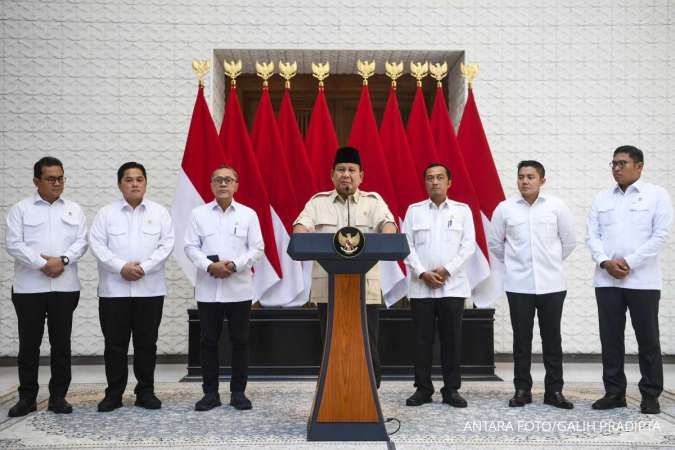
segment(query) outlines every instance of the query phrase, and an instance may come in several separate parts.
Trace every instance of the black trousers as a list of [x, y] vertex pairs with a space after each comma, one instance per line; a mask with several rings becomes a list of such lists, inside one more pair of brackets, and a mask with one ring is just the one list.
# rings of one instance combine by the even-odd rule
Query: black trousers
[[560, 325], [564, 300], [566, 296], [566, 291], [562, 291], [540, 295], [506, 292], [509, 304], [513, 336], [514, 380], [514, 388], [530, 391], [532, 387], [532, 379], [530, 374], [534, 317], [536, 309], [542, 345], [543, 360], [546, 373], [544, 381], [546, 393], [561, 392], [564, 384], [562, 364], [563, 360]]
[[247, 384], [249, 357], [250, 311], [252, 302], [248, 300], [239, 302], [197, 302], [200, 320], [201, 335], [200, 344], [200, 356], [202, 371], [204, 393], [217, 393], [219, 386], [219, 371], [218, 342], [222, 332], [224, 317], [228, 320], [229, 337], [232, 348], [232, 374], [230, 380], [230, 392], [244, 392]]
[[[366, 304], [367, 328], [369, 339], [369, 343], [371, 358], [373, 366], [373, 370], [376, 382], [376, 386], [379, 388], [381, 381], [381, 370], [378, 347], [379, 333], [379, 305], [375, 304]], [[328, 314], [328, 303], [317, 303], [317, 308], [319, 315], [321, 330], [322, 345], [325, 344], [326, 333]]]
[[607, 287], [595, 289], [598, 309], [603, 368], [603, 380], [606, 392], [614, 394], [625, 394], [627, 382], [624, 370], [624, 357], [625, 353], [624, 336], [627, 309], [629, 310], [632, 324], [638, 345], [639, 363], [641, 378], [638, 385], [642, 394], [657, 397], [661, 394], [663, 387], [663, 370], [658, 318], [660, 290], [643, 290]]
[[121, 398], [126, 388], [128, 376], [128, 351], [130, 339], [133, 338], [134, 355], [133, 368], [137, 383], [134, 391], [136, 395], [154, 391], [154, 374], [156, 362], [158, 331], [162, 316], [164, 296], [155, 297], [131, 297], [99, 298], [99, 317], [105, 343], [104, 354], [105, 369], [108, 387], [105, 392], [106, 397]]
[[12, 292], [12, 298], [18, 321], [19, 348], [18, 359], [19, 386], [18, 390], [20, 399], [34, 400], [37, 396], [39, 388], [38, 379], [40, 348], [44, 331], [45, 317], [47, 321], [50, 349], [50, 359], [51, 377], [49, 383], [49, 389], [50, 397], [65, 397], [71, 381], [71, 341], [72, 319], [73, 313], [78, 304], [80, 291], [72, 292], [53, 292], [22, 294]]
[[452, 297], [444, 298], [411, 298], [411, 309], [415, 332], [415, 381], [414, 385], [417, 389], [429, 394], [434, 392], [431, 374], [434, 338], [437, 324], [440, 343], [442, 372], [444, 385], [441, 391], [444, 396], [448, 390], [458, 390], [461, 385], [461, 374], [462, 322], [464, 307], [464, 298]]

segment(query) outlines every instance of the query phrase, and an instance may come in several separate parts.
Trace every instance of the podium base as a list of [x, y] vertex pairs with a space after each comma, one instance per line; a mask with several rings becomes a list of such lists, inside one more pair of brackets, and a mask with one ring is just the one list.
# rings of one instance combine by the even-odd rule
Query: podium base
[[307, 441], [390, 441], [383, 423], [373, 422], [313, 422], [308, 423]]

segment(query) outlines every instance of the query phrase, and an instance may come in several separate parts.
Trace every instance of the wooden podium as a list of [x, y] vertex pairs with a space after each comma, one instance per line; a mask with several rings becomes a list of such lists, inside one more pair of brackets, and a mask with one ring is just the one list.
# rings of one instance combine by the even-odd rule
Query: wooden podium
[[315, 260], [329, 273], [329, 298], [327, 327], [322, 362], [314, 400], [308, 423], [307, 440], [312, 441], [388, 441], [377, 392], [368, 341], [365, 301], [365, 274], [380, 260], [394, 261], [404, 259], [409, 253], [408, 244], [404, 234], [366, 234], [362, 236], [362, 248], [358, 255], [350, 257], [340, 255], [334, 245], [334, 235], [329, 233], [293, 233], [288, 248], [288, 253], [294, 260]]

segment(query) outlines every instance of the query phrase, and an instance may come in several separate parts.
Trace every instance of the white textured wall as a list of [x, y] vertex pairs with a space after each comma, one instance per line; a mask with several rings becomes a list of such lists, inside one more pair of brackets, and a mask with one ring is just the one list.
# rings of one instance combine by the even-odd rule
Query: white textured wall
[[[466, 60], [481, 62], [481, 72], [476, 85], [477, 100], [504, 185], [511, 194], [515, 185], [514, 167], [520, 159], [539, 158], [548, 169], [548, 190], [568, 201], [577, 219], [579, 239], [584, 237], [584, 218], [594, 193], [613, 183], [607, 164], [616, 145], [631, 143], [646, 151], [645, 179], [665, 186], [673, 193], [674, 92], [675, 52], [675, 1], [454, 1], [389, 1], [366, 7], [359, 1], [312, 2], [270, 3], [183, 0], [125, 1], [1, 1], [0, 6], [0, 145], [2, 152], [0, 214], [4, 220], [8, 207], [32, 192], [31, 165], [47, 153], [63, 160], [69, 180], [65, 195], [83, 205], [90, 221], [98, 208], [117, 197], [115, 170], [125, 160], [140, 160], [149, 170], [149, 197], [170, 205], [196, 87], [189, 63], [194, 58], [211, 58], [215, 48], [278, 48], [466, 50]], [[593, 266], [584, 245], [580, 245], [568, 262], [569, 293], [563, 317], [563, 345], [567, 352], [598, 352], [600, 348], [591, 278]], [[168, 268], [169, 288], [159, 342], [160, 353], [186, 353], [186, 308], [192, 304], [192, 290], [172, 261]], [[95, 298], [96, 268], [90, 253], [81, 264], [82, 294], [73, 329], [73, 351], [79, 355], [101, 354], [103, 347]], [[5, 253], [0, 256], [0, 355], [17, 355], [15, 315], [9, 297], [13, 266]], [[672, 243], [662, 256], [665, 278], [660, 317], [663, 352], [675, 353], [675, 327], [670, 326], [675, 315], [675, 255]], [[506, 302], [498, 302], [494, 347], [501, 352], [510, 352], [511, 335]], [[628, 332], [628, 351], [635, 352], [633, 333]]]

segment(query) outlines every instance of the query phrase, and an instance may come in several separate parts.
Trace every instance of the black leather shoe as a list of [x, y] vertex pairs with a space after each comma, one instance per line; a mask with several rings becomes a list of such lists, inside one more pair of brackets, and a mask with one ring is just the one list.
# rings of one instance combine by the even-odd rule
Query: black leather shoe
[[624, 394], [618, 394], [606, 393], [603, 397], [599, 399], [592, 404], [592, 408], [598, 410], [605, 410], [612, 409], [620, 407], [627, 407], [625, 396]]
[[574, 407], [573, 403], [567, 400], [562, 393], [558, 391], [559, 392], [546, 393], [544, 397], [544, 404], [553, 406], [557, 408], [566, 409], [573, 409]]
[[660, 414], [660, 405], [657, 397], [647, 395], [643, 395], [642, 400], [640, 405], [642, 414]]
[[207, 411], [222, 405], [220, 398], [219, 393], [206, 393], [201, 400], [198, 401], [195, 405], [195, 411]]
[[442, 402], [450, 405], [454, 407], [462, 408], [467, 407], [467, 403], [465, 399], [459, 394], [457, 390], [449, 390], [445, 395], [444, 393]]
[[406, 406], [420, 406], [426, 403], [431, 403], [432, 399], [431, 394], [426, 393], [418, 389], [415, 393], [406, 400]]
[[49, 399], [48, 405], [47, 409], [57, 414], [71, 414], [73, 410], [72, 405], [68, 402], [62, 397], [55, 397]]
[[161, 401], [157, 398], [153, 392], [145, 392], [147, 393], [138, 394], [136, 397], [135, 405], [143, 408], [151, 410], [155, 410], [160, 409], [162, 405]]
[[110, 412], [123, 406], [122, 402], [120, 398], [116, 398], [105, 396], [103, 400], [99, 403], [97, 408], [98, 412]]
[[250, 400], [245, 396], [244, 392], [232, 392], [231, 395], [230, 405], [234, 407], [235, 409], [240, 410], [248, 410], [252, 409], [252, 404]]
[[20, 399], [8, 412], [8, 417], [21, 417], [26, 415], [31, 412], [36, 411], [36, 403], [34, 399], [30, 400], [26, 399]]
[[513, 397], [509, 401], [509, 407], [522, 407], [532, 402], [532, 396], [530, 391], [523, 390], [521, 389], [517, 389]]

